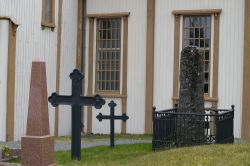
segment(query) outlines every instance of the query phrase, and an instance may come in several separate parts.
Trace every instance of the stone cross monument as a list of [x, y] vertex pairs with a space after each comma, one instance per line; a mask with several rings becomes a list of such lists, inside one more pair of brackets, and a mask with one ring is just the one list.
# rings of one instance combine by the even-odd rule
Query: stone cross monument
[[26, 136], [22, 137], [21, 142], [21, 164], [24, 166], [52, 166], [54, 162], [54, 138], [50, 135], [49, 126], [49, 118], [48, 109], [47, 94], [46, 71], [44, 62], [33, 62], [32, 65], [31, 80], [30, 84], [29, 101], [28, 114], [27, 123]]
[[189, 115], [183, 114], [178, 115], [177, 130], [177, 142], [179, 145], [197, 143], [197, 142], [204, 143], [205, 139], [204, 132], [204, 127], [205, 123], [204, 120], [204, 116], [192, 116], [192, 113], [204, 113], [204, 54], [200, 51], [199, 51], [197, 47], [187, 47], [182, 50], [180, 64], [180, 81], [179, 102], [179, 106], [177, 112], [190, 113]]

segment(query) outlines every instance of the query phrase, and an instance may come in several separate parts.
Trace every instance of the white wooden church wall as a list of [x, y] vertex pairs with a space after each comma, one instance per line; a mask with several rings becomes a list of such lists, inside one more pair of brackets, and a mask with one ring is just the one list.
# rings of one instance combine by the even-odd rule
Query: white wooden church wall
[[[71, 84], [72, 82], [70, 78], [69, 79], [69, 74], [72, 72], [75, 67], [76, 63], [76, 55], [77, 33], [77, 11], [78, 5], [77, 0], [72, 1], [66, 0], [63, 1], [63, 5], [62, 12], [63, 10], [62, 19], [62, 35], [61, 42], [62, 40], [61, 47], [61, 57], [60, 78], [60, 94], [65, 95], [71, 95]], [[60, 109], [59, 116], [59, 135], [70, 135], [71, 133], [71, 106], [59, 106], [59, 111]]]
[[[118, 105], [115, 108], [115, 115], [122, 115], [121, 106], [121, 100], [119, 99], [105, 98], [106, 102], [106, 103], [101, 110], [95, 109], [93, 109], [92, 117], [92, 121], [93, 125], [92, 127], [93, 131], [91, 132], [95, 133], [110, 134], [110, 120], [102, 120], [100, 123], [99, 120], [95, 117], [100, 113], [102, 113], [104, 115], [110, 115], [110, 106], [109, 108], [108, 103], [112, 100]], [[121, 120], [115, 120], [115, 133], [120, 133], [121, 131]]]
[[155, 70], [154, 93], [154, 103], [159, 109], [170, 108], [172, 107], [173, 79], [174, 31], [174, 17], [172, 14], [172, 10], [187, 10], [210, 9], [217, 9], [221, 8], [222, 12], [220, 16], [219, 47], [219, 75], [218, 108], [230, 108], [230, 104], [236, 104], [236, 109], [234, 122], [234, 133], [236, 137], [240, 137], [241, 133], [241, 119], [242, 111], [241, 113], [242, 85], [242, 74], [244, 27], [244, 0], [174, 0], [176, 1], [168, 0], [156, 0], [155, 27]]
[[[128, 85], [127, 112], [128, 117], [129, 115], [129, 119], [127, 122], [127, 133], [138, 133], [136, 134], [144, 133], [145, 111], [145, 90], [146, 52], [146, 38], [147, 4], [147, 0], [104, 0], [87, 0], [87, 14], [100, 13], [111, 13], [130, 12], [128, 19]], [[106, 112], [106, 106], [102, 109], [94, 112], [93, 114], [92, 129], [94, 132], [105, 133], [109, 130], [109, 126], [108, 128], [101, 126], [99, 121], [94, 117], [98, 114], [96, 112], [109, 113], [109, 111]], [[121, 113], [121, 101], [117, 99], [118, 106], [115, 111], [117, 115]], [[116, 131], [120, 130], [121, 125], [116, 125]], [[86, 67], [86, 77], [87, 75], [87, 65]], [[106, 126], [106, 122], [102, 122], [102, 123]], [[86, 54], [88, 55], [88, 50], [86, 50]], [[87, 83], [87, 76], [85, 81]], [[111, 100], [108, 98], [107, 102]], [[88, 42], [88, 36], [86, 38]], [[88, 34], [88, 29], [86, 33]], [[120, 122], [115, 122], [120, 124]]]
[[[10, 16], [16, 18], [20, 24], [17, 30], [16, 37], [16, 64], [15, 103], [15, 115], [14, 119], [15, 123], [14, 132], [14, 139], [17, 140], [25, 134], [26, 128], [28, 105], [29, 88], [30, 82], [31, 64], [33, 60], [39, 60], [46, 61], [47, 77], [48, 87], [48, 91], [52, 91], [52, 89], [55, 89], [55, 78], [56, 50], [57, 28], [54, 33], [48, 29], [41, 30], [41, 19], [42, 1], [24, 0], [21, 1], [17, 0], [8, 1], [6, 0], [0, 0], [0, 15]], [[54, 110], [49, 106], [50, 124], [50, 130], [53, 134], [54, 118]], [[57, 6], [56, 8], [56, 14], [57, 12]], [[57, 21], [57, 15], [56, 17], [56, 23]]]
[[6, 141], [6, 117], [7, 103], [6, 105], [7, 100], [6, 96], [7, 90], [7, 71], [8, 53], [9, 27], [9, 21], [7, 20], [0, 20], [0, 107], [1, 105], [0, 112], [0, 141]]
[[[42, 0], [10, 0], [0, 0], [0, 16], [10, 16], [15, 18], [20, 24], [17, 30], [16, 37], [16, 62], [15, 105], [15, 117], [14, 139], [18, 140], [26, 133], [26, 127], [28, 107], [29, 88], [30, 84], [31, 63], [35, 60], [41, 60], [46, 62], [48, 93], [48, 95], [56, 90], [56, 64], [58, 20], [58, 0], [55, 1], [55, 21], [56, 27], [54, 32], [47, 28], [43, 31], [41, 28]], [[67, 25], [71, 23], [68, 14], [73, 12], [77, 12], [77, 8], [74, 7], [70, 8], [69, 1], [65, 0], [63, 6], [68, 9], [67, 13], [63, 14], [67, 18], [63, 21], [62, 30], [68, 37], [62, 35], [62, 40], [66, 41], [62, 45], [62, 61], [65, 61], [62, 67], [65, 67], [65, 63], [69, 63], [69, 67], [75, 60], [75, 53], [76, 37], [71, 37], [70, 32], [78, 27], [74, 24], [71, 28]], [[54, 114], [55, 116], [54, 108], [49, 105], [50, 131], [52, 135], [54, 132]], [[69, 89], [72, 87], [67, 85], [61, 85], [61, 89]], [[61, 78], [64, 79], [64, 75], [68, 73], [68, 66], [66, 71], [62, 71], [62, 75]], [[73, 31], [71, 36], [75, 36], [74, 31]], [[69, 118], [64, 117], [61, 121]], [[64, 55], [68, 58], [66, 61]], [[66, 128], [67, 132], [70, 129]], [[74, 15], [72, 16], [76, 18], [78, 18]]]

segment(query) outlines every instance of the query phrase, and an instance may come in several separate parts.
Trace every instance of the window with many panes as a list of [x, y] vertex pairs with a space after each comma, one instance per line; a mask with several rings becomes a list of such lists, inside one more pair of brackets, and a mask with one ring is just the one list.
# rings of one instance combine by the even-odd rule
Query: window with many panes
[[211, 47], [211, 16], [185, 16], [183, 17], [184, 21], [184, 25], [183, 26], [184, 30], [183, 41], [183, 45], [184, 47], [189, 46], [196, 46], [200, 48], [204, 53], [204, 92], [205, 94], [209, 94], [210, 84], [210, 67]]
[[120, 91], [120, 87], [121, 53], [121, 19], [119, 18], [99, 18], [101, 19], [97, 19], [97, 29], [96, 58], [96, 67], [95, 76], [96, 80], [95, 83], [96, 91], [103, 92], [110, 92], [119, 93]]

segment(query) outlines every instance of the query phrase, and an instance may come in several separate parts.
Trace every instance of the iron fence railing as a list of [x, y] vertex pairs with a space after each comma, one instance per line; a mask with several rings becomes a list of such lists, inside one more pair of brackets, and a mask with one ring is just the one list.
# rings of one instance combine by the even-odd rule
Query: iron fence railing
[[153, 134], [152, 147], [155, 151], [155, 149], [175, 147], [183, 146], [204, 144], [217, 143], [232, 143], [234, 140], [233, 129], [234, 107], [233, 105], [230, 109], [216, 109], [208, 108], [204, 109], [203, 113], [189, 113], [177, 112], [178, 108], [168, 109], [169, 110], [156, 111], [155, 106], [153, 109]]

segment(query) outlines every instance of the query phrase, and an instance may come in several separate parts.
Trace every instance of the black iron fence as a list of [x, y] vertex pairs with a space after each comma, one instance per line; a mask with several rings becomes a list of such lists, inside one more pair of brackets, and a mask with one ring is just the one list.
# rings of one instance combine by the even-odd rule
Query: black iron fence
[[153, 136], [152, 147], [154, 150], [162, 148], [166, 148], [183, 146], [204, 144], [219, 143], [233, 143], [234, 139], [233, 130], [234, 106], [231, 106], [231, 109], [214, 109], [210, 108], [204, 109], [204, 113], [187, 113], [177, 112], [177, 108], [169, 109], [168, 110], [156, 111], [156, 108], [153, 108]]

